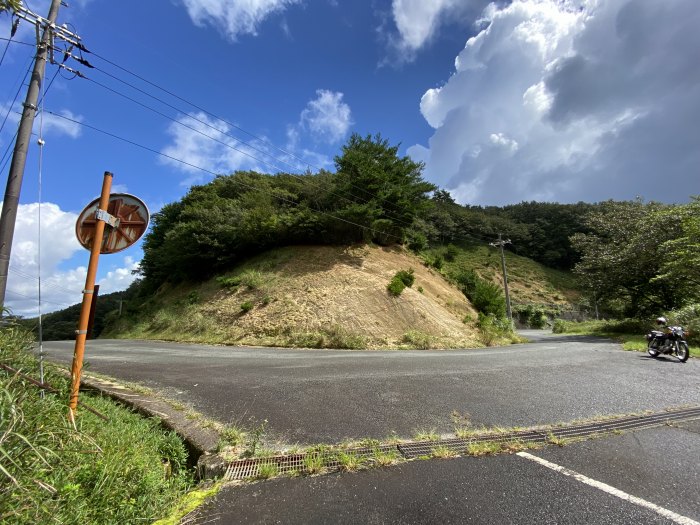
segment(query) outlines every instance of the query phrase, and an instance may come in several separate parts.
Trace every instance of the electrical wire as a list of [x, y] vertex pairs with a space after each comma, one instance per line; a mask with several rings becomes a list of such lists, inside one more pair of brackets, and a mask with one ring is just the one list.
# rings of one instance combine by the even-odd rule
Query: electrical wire
[[[38, 276], [28, 274], [11, 266], [9, 269], [11, 273], [15, 274], [26, 279], [38, 280]], [[43, 282], [43, 286], [54, 289], [56, 291], [61, 291], [67, 293], [76, 293], [76, 290], [72, 290], [53, 283], [49, 283]]]
[[[228, 142], [220, 140], [180, 120], [163, 113], [158, 110], [81, 73], [80, 77], [96, 84], [106, 90], [161, 116], [221, 145], [245, 155], [280, 172], [284, 172], [282, 168], [236, 147]], [[248, 147], [290, 167], [294, 170], [299, 170], [299, 168], [247, 142], [243, 141], [232, 135], [193, 115], [188, 115], [189, 118]], [[114, 76], [99, 69], [95, 68], [111, 77], [167, 106], [181, 113], [185, 113], [184, 111]], [[368, 203], [356, 195], [349, 194], [357, 200], [351, 199], [337, 192], [331, 192], [330, 195], [338, 197], [350, 203], [356, 203], [358, 199], [363, 205]], [[409, 227], [410, 223], [384, 210], [385, 217]], [[312, 182], [309, 178], [294, 173], [286, 172], [289, 175], [307, 183]]]
[[27, 77], [31, 70], [33, 61], [35, 57], [31, 56], [24, 76], [19, 84], [14, 97], [8, 108], [2, 123], [0, 126], [0, 133], [4, 128], [5, 124], [14, 105], [25, 82]]
[[[93, 51], [85, 49], [86, 52], [91, 54], [109, 64], [169, 95], [229, 126], [288, 156], [297, 160], [306, 166], [313, 167], [319, 172], [323, 169], [310, 163], [300, 157], [277, 146], [269, 141], [234, 124], [223, 118], [155, 83], [104, 57]], [[363, 193], [371, 198], [378, 197], [364, 188], [350, 183], [351, 187]], [[397, 204], [387, 199], [379, 199], [392, 206], [399, 211], [403, 211]], [[140, 88], [135, 87], [120, 79], [117, 80], [126, 84], [141, 92]], [[114, 76], [93, 65], [92, 67], [110, 76]], [[250, 145], [242, 140], [232, 137], [242, 143]], [[146, 93], [149, 96], [160, 101], [160, 99], [151, 95]], [[161, 102], [171, 107], [167, 102]], [[280, 161], [281, 160], [273, 156], [275, 160]], [[394, 219], [397, 223], [401, 220]], [[359, 200], [358, 196], [352, 195]], [[281, 161], [287, 165], [286, 161]]]
[[[256, 161], [266, 165], [278, 171], [283, 171], [282, 169], [253, 155], [226, 142], [218, 139], [195, 128], [178, 119], [165, 114], [155, 109], [109, 87], [95, 80], [85, 76], [80, 77], [84, 78], [111, 92], [120, 96], [138, 105], [163, 117], [188, 129], [202, 136], [240, 153], [247, 156]], [[199, 120], [195, 118], [194, 120]]]
[[[94, 69], [144, 95], [180, 113], [187, 114], [189, 118], [241, 144], [297, 171], [302, 171], [300, 168], [250, 143], [240, 139], [202, 119], [198, 118], [154, 95], [118, 77], [99, 67], [94, 66], [82, 58], [82, 47], [79, 56], [74, 55], [70, 52], [54, 47], [52, 49], [63, 53], [65, 58], [72, 58], [81, 64], [89, 68]], [[280, 172], [284, 172], [280, 167], [238, 148], [227, 142], [220, 140], [158, 110], [77, 71], [67, 68], [77, 76], [92, 82], [107, 90], [165, 118], [220, 144], [228, 148], [243, 154]], [[235, 125], [149, 81], [103, 58], [99, 57], [153, 86], [224, 123], [241, 130], [277, 150], [296, 158], [307, 166], [311, 165], [294, 155], [255, 135], [250, 133]], [[368, 200], [365, 200], [357, 195], [348, 192], [355, 200], [336, 192], [332, 192], [328, 195], [339, 197], [350, 203], [369, 204]], [[373, 194], [360, 187], [350, 183], [351, 187], [362, 191], [371, 198], [376, 198], [402, 211], [400, 207], [391, 201]], [[383, 208], [383, 215], [397, 223], [410, 227], [411, 223], [389, 212], [388, 208]], [[289, 172], [285, 173], [308, 184], [313, 181], [307, 177]], [[60, 63], [60, 68], [66, 68]]]
[[[7, 288], [7, 292], [17, 296], [20, 297], [31, 300], [36, 300], [36, 298], [34, 297], [29, 296], [25, 294], [8, 289]], [[47, 304], [51, 304], [59, 306], [73, 306], [73, 304], [64, 303], [60, 303], [43, 299], [42, 302]]]
[[[221, 175], [210, 170], [172, 156], [109, 132], [52, 111], [46, 110], [47, 113], [81, 126], [111, 137], [176, 162], [214, 176]], [[317, 213], [360, 228], [364, 230], [401, 240], [399, 236], [363, 225], [354, 222], [321, 210], [315, 210]], [[263, 190], [255, 186], [236, 180], [233, 182], [242, 186], [268, 195], [275, 199], [285, 202], [295, 207], [300, 206], [297, 202]]]
[[[81, 74], [80, 77], [96, 84], [106, 90], [109, 91], [159, 115], [221, 145], [245, 155], [280, 172], [283, 172], [282, 168], [264, 160], [238, 148], [227, 142], [218, 139], [207, 134], [202, 131], [187, 124], [181, 120], [177, 119], [165, 114], [160, 111], [91, 78]], [[189, 118], [248, 147], [265, 155], [271, 157], [277, 161], [290, 167], [295, 170], [300, 169], [291, 164], [234, 136], [199, 118], [192, 115], [188, 115]], [[185, 113], [182, 110], [166, 102], [143, 91], [137, 87], [121, 80], [117, 79], [136, 90], [181, 113]], [[405, 226], [410, 226], [410, 223], [385, 211], [385, 215], [390, 218], [395, 222], [403, 224]], [[358, 200], [353, 200], [337, 192], [331, 192], [329, 195], [338, 197], [350, 203], [356, 203]], [[305, 182], [310, 182], [310, 179], [304, 176], [287, 172], [287, 174]], [[364, 204], [368, 204], [355, 195], [351, 195]], [[110, 77], [117, 78], [112, 75], [107, 73]]]

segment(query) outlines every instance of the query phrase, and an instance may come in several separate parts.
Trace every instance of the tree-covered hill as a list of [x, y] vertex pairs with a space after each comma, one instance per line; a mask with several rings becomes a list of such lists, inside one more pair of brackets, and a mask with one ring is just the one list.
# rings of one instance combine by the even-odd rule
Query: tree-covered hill
[[572, 205], [533, 202], [503, 207], [460, 206], [447, 193], [422, 179], [422, 165], [397, 154], [398, 147], [379, 137], [353, 135], [335, 160], [337, 172], [322, 171], [303, 175], [284, 174], [270, 175], [252, 172], [241, 172], [218, 177], [206, 185], [194, 186], [185, 197], [154, 214], [152, 228], [144, 243], [144, 256], [141, 266], [145, 286], [154, 290], [163, 283], [202, 280], [228, 269], [234, 264], [271, 248], [299, 244], [344, 245], [359, 242], [372, 242], [382, 245], [405, 244], [417, 252], [432, 246], [463, 242], [489, 242], [502, 233], [510, 238], [513, 252], [555, 268], [571, 269], [578, 258], [569, 241], [571, 234], [589, 231], [582, 218], [595, 205], [581, 203]]
[[[141, 279], [125, 293], [131, 315], [163, 288], [203, 282], [230, 271], [261, 253], [290, 246], [345, 246], [366, 243], [382, 246], [401, 245], [437, 264], [440, 257], [450, 253], [450, 245], [469, 248], [468, 253], [477, 254], [500, 235], [512, 242], [505, 249], [550, 268], [577, 273], [584, 299], [608, 314], [641, 316], [700, 303], [700, 201], [696, 198], [686, 205], [666, 205], [636, 201], [568, 204], [527, 202], [500, 207], [460, 206], [450, 195], [422, 178], [422, 164], [398, 155], [398, 149], [380, 136], [352, 136], [335, 159], [335, 172], [323, 170], [302, 175], [237, 172], [194, 187], [180, 200], [165, 206], [153, 216], [152, 227], [144, 242], [144, 256], [140, 266]], [[73, 337], [78, 306], [46, 317], [45, 338]], [[117, 299], [106, 296], [100, 299], [95, 325], [95, 334], [116, 315]], [[498, 285], [498, 278], [483, 270], [484, 265], [469, 255], [469, 267], [460, 268], [460, 278], [468, 285], [474, 278], [472, 271]], [[522, 282], [523, 294], [529, 284]]]

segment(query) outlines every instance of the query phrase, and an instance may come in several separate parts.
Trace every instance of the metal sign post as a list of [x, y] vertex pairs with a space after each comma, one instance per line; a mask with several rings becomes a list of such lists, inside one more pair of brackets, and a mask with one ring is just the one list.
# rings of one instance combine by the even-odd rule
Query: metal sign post
[[90, 251], [90, 257], [78, 329], [76, 333], [75, 349], [71, 373], [72, 384], [69, 404], [71, 421], [75, 423], [75, 412], [77, 405], [86, 339], [91, 325], [90, 313], [94, 313], [96, 293], [98, 288], [95, 284], [99, 255], [115, 253], [125, 249], [136, 243], [146, 230], [150, 219], [148, 210], [144, 202], [132, 195], [119, 193], [110, 195], [112, 174], [105, 171], [101, 196], [86, 206], [79, 216], [76, 225], [76, 235], [81, 245]]
[[[78, 401], [78, 395], [82, 370], [85, 344], [98, 263], [104, 231], [105, 220], [98, 220], [95, 225], [94, 234], [85, 286], [78, 328], [76, 335], [75, 346], [71, 372], [71, 390], [69, 402], [69, 415], [71, 422], [75, 425], [75, 413]], [[99, 211], [106, 211], [108, 206], [113, 175], [105, 171], [99, 205]]]

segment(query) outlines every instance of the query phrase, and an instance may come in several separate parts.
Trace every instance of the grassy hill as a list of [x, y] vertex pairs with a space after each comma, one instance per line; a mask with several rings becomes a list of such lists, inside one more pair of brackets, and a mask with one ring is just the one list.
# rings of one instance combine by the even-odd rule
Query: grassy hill
[[[500, 254], [485, 247], [451, 249], [454, 256], [442, 264], [435, 262], [442, 256], [440, 249], [416, 255], [402, 248], [360, 245], [351, 247], [315, 246], [296, 246], [277, 249], [262, 254], [211, 280], [195, 284], [164, 285], [153, 295], [139, 303], [131, 301], [121, 318], [112, 313], [103, 337], [143, 338], [210, 343], [279, 346], [347, 348], [422, 348], [475, 347], [499, 340], [484, 337], [477, 327], [477, 312], [461, 291], [447, 279], [452, 268], [472, 267], [482, 278], [500, 282]], [[514, 304], [531, 303], [566, 306], [577, 297], [570, 275], [548, 269], [528, 259], [508, 253], [509, 279]], [[413, 269], [415, 283], [396, 298], [387, 291], [387, 285], [397, 271]]]

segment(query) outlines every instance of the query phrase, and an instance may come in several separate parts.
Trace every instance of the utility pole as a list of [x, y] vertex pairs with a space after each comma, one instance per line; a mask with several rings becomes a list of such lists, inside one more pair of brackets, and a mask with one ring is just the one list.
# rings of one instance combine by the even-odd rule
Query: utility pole
[[41, 90], [51, 39], [51, 32], [57, 18], [61, 0], [52, 0], [48, 15], [38, 47], [33, 70], [28, 89], [19, 126], [7, 183], [0, 220], [0, 305], [4, 305], [11, 251], [20, 193], [29, 143], [36, 113], [39, 94]]
[[512, 243], [509, 239], [507, 240], [503, 240], [501, 235], [499, 232], [499, 236], [498, 241], [488, 244], [491, 246], [500, 248], [503, 276], [505, 292], [507, 315], [508, 319], [512, 322], [512, 316], [508, 284], [507, 272], [504, 253], [504, 245]]

